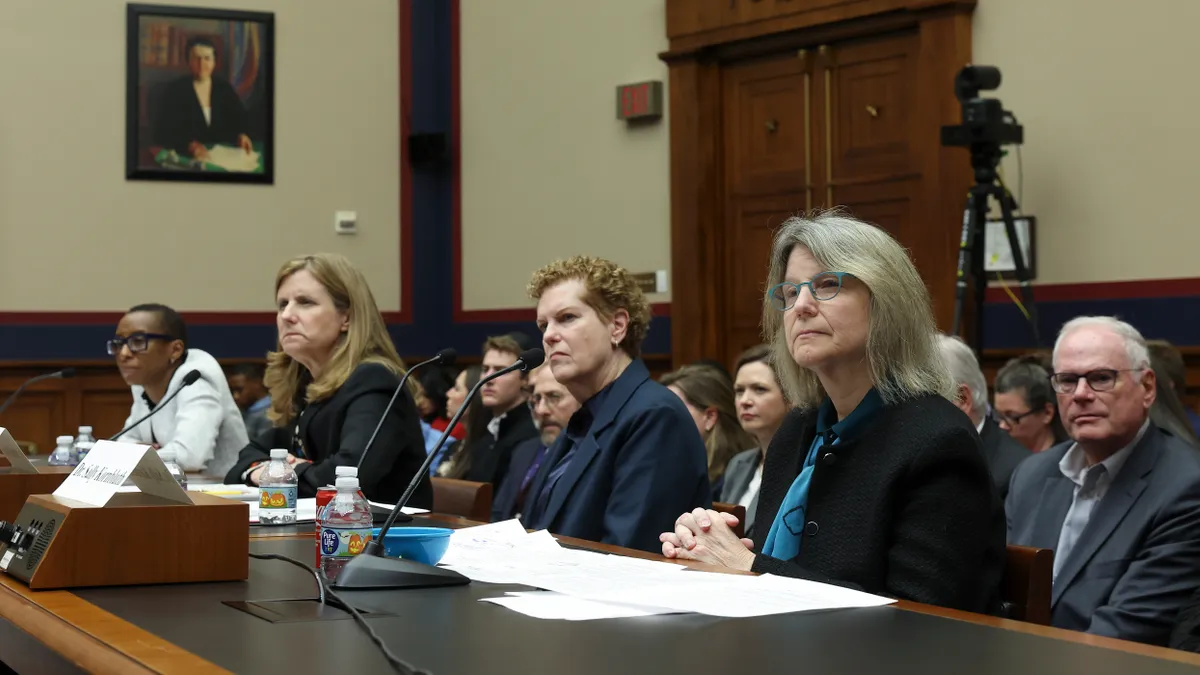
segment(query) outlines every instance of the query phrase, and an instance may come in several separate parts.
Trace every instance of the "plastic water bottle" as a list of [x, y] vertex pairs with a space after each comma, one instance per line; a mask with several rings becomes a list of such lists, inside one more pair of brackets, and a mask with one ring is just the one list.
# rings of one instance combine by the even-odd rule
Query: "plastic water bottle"
[[297, 476], [291, 465], [286, 460], [288, 450], [276, 448], [271, 450], [269, 463], [259, 478], [260, 507], [259, 514], [259, 523], [263, 525], [284, 525], [296, 523], [297, 518], [296, 504], [297, 500]]
[[372, 518], [369, 503], [360, 493], [358, 478], [354, 476], [341, 476], [336, 479], [337, 495], [318, 515], [317, 521], [321, 558], [320, 568], [330, 581], [334, 581], [341, 570], [353, 556], [360, 554], [372, 537]]
[[164, 463], [169, 473], [184, 490], [187, 491], [187, 481], [186, 474], [176, 462], [176, 452], [171, 449], [159, 449], [157, 453]]
[[73, 437], [69, 436], [60, 436], [55, 439], [57, 445], [55, 449], [48, 458], [48, 464], [55, 466], [69, 466], [74, 465], [72, 447]]
[[80, 426], [78, 429], [78, 435], [75, 439], [72, 451], [74, 463], [77, 464], [82, 461], [95, 444], [96, 440], [93, 434], [93, 428], [90, 426]]

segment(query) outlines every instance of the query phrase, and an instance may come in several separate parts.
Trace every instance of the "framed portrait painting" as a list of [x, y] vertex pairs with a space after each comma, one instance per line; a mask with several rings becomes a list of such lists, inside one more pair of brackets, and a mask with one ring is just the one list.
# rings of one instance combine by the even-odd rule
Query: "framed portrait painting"
[[268, 13], [160, 5], [130, 4], [127, 9], [126, 142], [126, 175], [128, 179], [212, 182], [274, 183], [274, 14]]

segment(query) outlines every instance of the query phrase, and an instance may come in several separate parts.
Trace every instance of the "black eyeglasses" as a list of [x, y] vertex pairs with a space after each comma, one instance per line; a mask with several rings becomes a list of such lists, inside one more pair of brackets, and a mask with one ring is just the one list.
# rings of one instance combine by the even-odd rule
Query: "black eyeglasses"
[[544, 402], [548, 407], [553, 408], [559, 405], [564, 400], [565, 395], [559, 392], [549, 392], [545, 394], [535, 394], [530, 397], [528, 404], [531, 410], [535, 410], [540, 403]]
[[1007, 415], [998, 411], [993, 411], [993, 417], [997, 423], [1004, 423], [1010, 426], [1015, 426], [1023, 419], [1039, 411], [1031, 409], [1025, 412], [1013, 415]]
[[148, 350], [150, 345], [150, 341], [156, 339], [171, 341], [178, 339], [173, 336], [163, 334], [151, 333], [135, 333], [125, 337], [115, 337], [108, 340], [106, 344], [108, 355], [115, 355], [119, 353], [122, 347], [127, 346], [130, 352], [135, 354], [144, 352]]
[[1050, 378], [1051, 383], [1056, 392], [1060, 394], [1070, 394], [1075, 392], [1081, 379], [1086, 380], [1088, 387], [1095, 392], [1104, 392], [1113, 390], [1119, 378], [1119, 374], [1123, 372], [1138, 372], [1139, 369], [1096, 369], [1083, 374], [1069, 373], [1054, 373]]
[[808, 286], [814, 298], [819, 301], [828, 301], [836, 297], [842, 288], [844, 277], [854, 276], [846, 272], [830, 272], [817, 273], [810, 281], [801, 283], [783, 282], [771, 288], [767, 294], [768, 299], [774, 308], [781, 311], [786, 311], [794, 307], [804, 286]]

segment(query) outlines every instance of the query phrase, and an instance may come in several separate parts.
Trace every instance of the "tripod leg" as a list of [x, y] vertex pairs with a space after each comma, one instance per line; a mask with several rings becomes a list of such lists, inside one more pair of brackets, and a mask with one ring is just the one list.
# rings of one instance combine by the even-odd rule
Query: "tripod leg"
[[970, 267], [973, 287], [974, 333], [968, 343], [976, 354], [977, 359], [982, 363], [982, 346], [985, 322], [984, 317], [984, 309], [987, 285], [985, 266], [985, 257], [986, 227], [988, 212], [988, 191], [974, 188], [972, 235], [975, 241], [972, 250]]
[[1017, 234], [1010, 201], [1007, 194], [1001, 192], [998, 197], [1001, 207], [1001, 211], [1006, 233], [1014, 263], [1016, 277], [1020, 285], [1024, 302], [1029, 315], [1036, 346], [1041, 345], [1038, 323], [1037, 309], [1033, 296], [1033, 290], [1030, 284], [1028, 269], [1023, 258], [1023, 254]]
[[968, 194], [963, 217], [963, 224], [960, 241], [960, 245], [956, 275], [956, 285], [953, 321], [950, 334], [962, 336], [962, 321], [971, 253], [973, 242], [974, 227], [972, 222], [974, 211], [975, 195], [973, 192]]

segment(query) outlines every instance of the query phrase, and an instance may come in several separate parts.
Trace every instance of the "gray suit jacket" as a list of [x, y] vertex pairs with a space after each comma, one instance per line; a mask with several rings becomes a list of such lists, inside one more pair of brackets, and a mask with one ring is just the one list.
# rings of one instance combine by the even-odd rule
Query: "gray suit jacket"
[[999, 495], [1002, 500], [1006, 499], [1012, 475], [1018, 465], [1033, 454], [990, 419], [984, 421], [980, 435], [986, 459]]
[[[749, 485], [759, 465], [762, 455], [761, 449], [757, 448], [741, 452], [731, 458], [726, 467], [724, 474], [724, 481], [719, 501], [736, 504], [740, 499]], [[759, 497], [756, 493], [746, 510], [746, 517], [744, 526], [746, 538], [754, 539], [752, 534]]]
[[[1093, 511], [1079, 539], [1065, 560], [1052, 588], [1052, 622], [1053, 626], [1157, 645], [1165, 645], [1179, 613], [1200, 580], [1200, 452], [1151, 425]], [[1009, 544], [1057, 549], [1061, 527], [1072, 502], [1075, 486], [1057, 466], [1071, 445], [1069, 441], [1025, 460], [1014, 472], [1006, 505]]]

